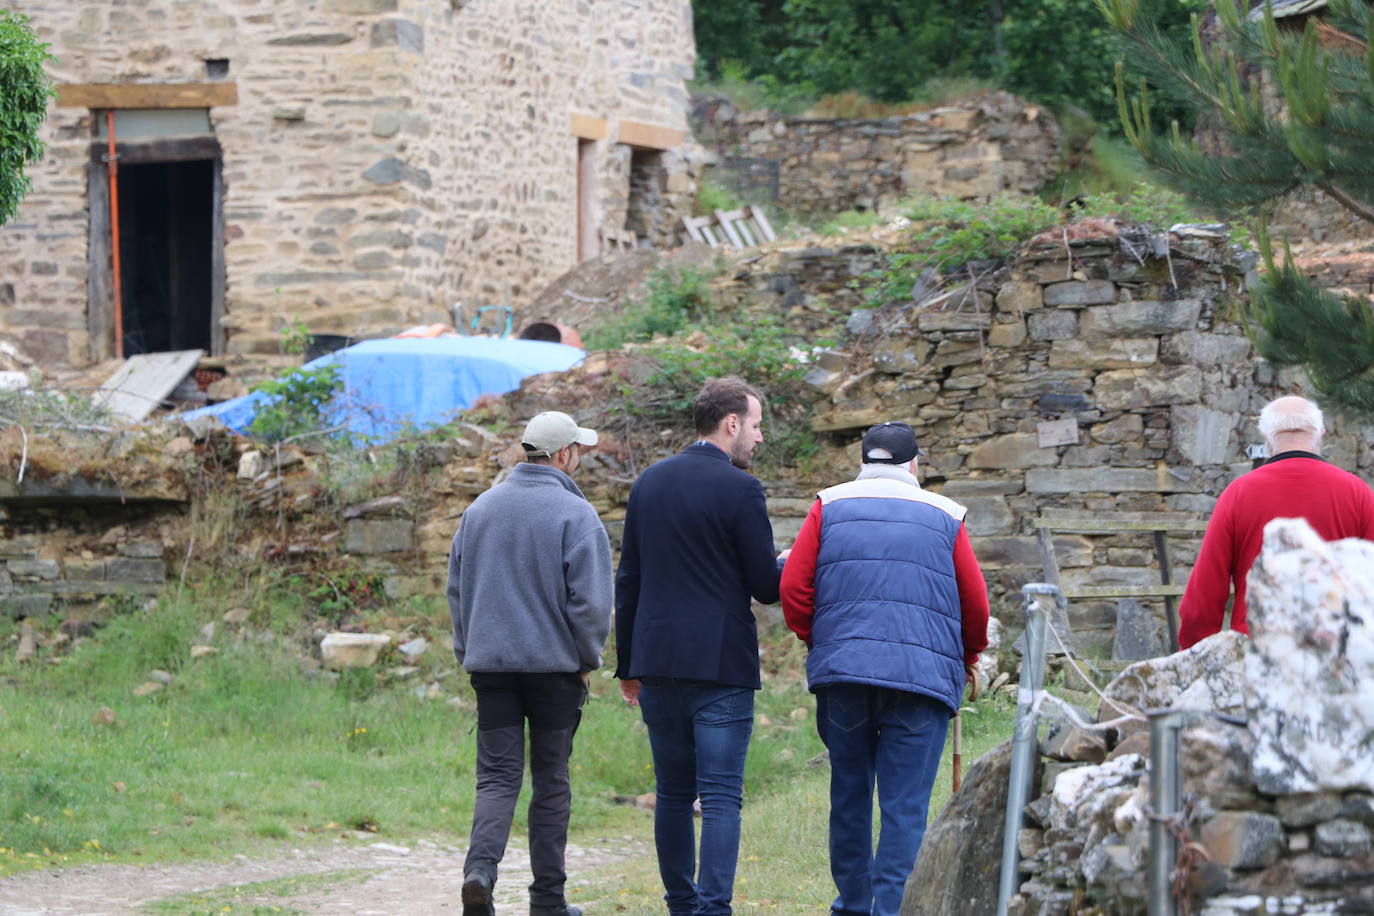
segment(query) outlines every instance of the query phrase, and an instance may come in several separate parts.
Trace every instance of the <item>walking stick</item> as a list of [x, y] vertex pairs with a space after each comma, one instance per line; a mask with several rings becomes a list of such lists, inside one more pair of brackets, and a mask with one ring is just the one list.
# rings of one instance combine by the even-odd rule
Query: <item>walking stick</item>
[[[959, 791], [962, 781], [962, 736], [961, 709], [954, 715], [953, 730], [952, 769], [952, 784], [954, 794]], [[971, 667], [965, 665], [969, 686], [969, 702], [975, 702], [979, 694], [979, 688], [977, 676]]]

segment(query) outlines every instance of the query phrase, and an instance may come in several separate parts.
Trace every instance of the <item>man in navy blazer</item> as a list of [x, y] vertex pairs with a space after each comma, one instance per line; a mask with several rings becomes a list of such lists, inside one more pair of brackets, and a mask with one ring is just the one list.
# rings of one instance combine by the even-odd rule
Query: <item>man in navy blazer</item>
[[[750, 598], [769, 605], [779, 600], [779, 572], [762, 484], [748, 472], [754, 450], [761, 441], [762, 397], [740, 378], [709, 380], [693, 405], [698, 441], [679, 454], [654, 464], [639, 477], [630, 494], [616, 585], [617, 676], [626, 702], [640, 707], [649, 735], [656, 777], [655, 840], [668, 910], [672, 916], [725, 916], [729, 914], [738, 851], [744, 765], [753, 722], [754, 691], [760, 687], [756, 623]], [[702, 812], [700, 856], [694, 848], [693, 801], [700, 797]]]

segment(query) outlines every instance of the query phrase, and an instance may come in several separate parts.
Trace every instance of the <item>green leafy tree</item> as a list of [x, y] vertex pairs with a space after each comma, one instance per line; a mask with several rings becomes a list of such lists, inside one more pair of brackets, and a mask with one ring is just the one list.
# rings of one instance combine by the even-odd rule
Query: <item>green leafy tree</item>
[[29, 26], [28, 17], [0, 9], [0, 226], [12, 219], [31, 185], [24, 170], [43, 156], [44, 145], [39, 136], [39, 128], [46, 114], [48, 99], [53, 96], [52, 82], [44, 70], [45, 63], [53, 59], [47, 52], [47, 45], [38, 42]]
[[[1033, 100], [1055, 106], [1076, 105], [1098, 120], [1114, 122], [1116, 111], [1110, 76], [1119, 53], [1116, 34], [1103, 23], [1092, 0], [725, 0], [696, 0], [694, 7], [700, 74], [713, 79], [729, 72], [764, 82], [775, 97], [810, 97], [853, 92], [884, 102], [903, 102], [923, 98], [930, 82], [941, 79], [991, 79]], [[1206, 0], [1142, 0], [1168, 36], [1186, 36], [1189, 13], [1205, 8]], [[1165, 118], [1187, 117], [1186, 111], [1160, 111]]]
[[[1283, 27], [1268, 7], [1252, 14], [1233, 0], [1216, 0], [1216, 30], [1206, 35], [1195, 16], [1191, 43], [1171, 42], [1141, 9], [1139, 0], [1097, 0], [1106, 19], [1125, 39], [1126, 63], [1143, 75], [1137, 95], [1128, 99], [1123, 68], [1118, 68], [1117, 86], [1121, 117], [1127, 137], [1170, 185], [1197, 202], [1220, 212], [1255, 212], [1259, 218], [1257, 237], [1267, 269], [1250, 299], [1254, 335], [1259, 353], [1277, 365], [1301, 365], [1329, 404], [1354, 415], [1374, 420], [1374, 316], [1367, 301], [1339, 296], [1310, 282], [1288, 257], [1277, 263], [1264, 224], [1264, 209], [1300, 187], [1316, 187], [1365, 220], [1374, 222], [1374, 53], [1367, 40], [1374, 27], [1374, 8], [1353, 0], [1331, 0], [1321, 27], [1311, 18], [1300, 28]], [[1161, 95], [1199, 114], [1215, 133], [1205, 145], [1189, 131], [1154, 129], [1151, 108]]]

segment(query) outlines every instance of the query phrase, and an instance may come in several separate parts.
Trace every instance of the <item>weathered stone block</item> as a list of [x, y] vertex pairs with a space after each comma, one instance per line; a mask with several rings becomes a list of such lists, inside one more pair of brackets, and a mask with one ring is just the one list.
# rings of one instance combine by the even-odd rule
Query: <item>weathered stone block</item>
[[1037, 433], [1015, 433], [992, 438], [978, 445], [966, 460], [966, 466], [970, 469], [1019, 469], [1039, 467], [1051, 467], [1058, 464], [1058, 455], [1054, 448], [1039, 448]]
[[0, 540], [0, 559], [34, 559], [37, 555], [37, 539], [32, 536], [20, 536], [12, 538]]
[[1316, 825], [1314, 834], [1316, 851], [1324, 855], [1346, 858], [1365, 855], [1370, 851], [1371, 845], [1370, 830], [1363, 824], [1352, 820], [1338, 819]]
[[393, 12], [397, 10], [398, 0], [326, 0], [324, 10], [331, 12], [356, 15], [367, 15]]
[[1201, 391], [1202, 371], [1195, 366], [1171, 366], [1160, 369], [1141, 370], [1137, 369], [1114, 369], [1099, 373], [1094, 383], [1093, 398], [1095, 405], [1106, 411], [1135, 410], [1153, 406], [1197, 403]]
[[1103, 691], [1105, 698], [1099, 711], [1099, 719], [1113, 718], [1132, 709], [1142, 710], [1180, 705], [1179, 698], [1186, 694], [1198, 700], [1188, 708], [1231, 711], [1241, 704], [1242, 660], [1246, 636], [1227, 630], [1200, 641], [1188, 649], [1163, 657], [1146, 659], [1131, 665], [1117, 675]]
[[373, 555], [411, 551], [414, 547], [415, 533], [414, 522], [404, 519], [368, 519], [354, 518], [347, 522], [345, 548], [349, 553]]
[[69, 557], [64, 560], [64, 568], [66, 576], [69, 580], [101, 580], [105, 578], [105, 562], [103, 558], [86, 559], [79, 557]]
[[1188, 331], [1168, 336], [1162, 344], [1160, 358], [1162, 362], [1206, 366], [1232, 365], [1242, 363], [1250, 356], [1252, 346], [1249, 337]]
[[1303, 793], [1278, 797], [1276, 801], [1276, 812], [1285, 826], [1301, 828], [1313, 826], [1318, 823], [1337, 818], [1342, 813], [1343, 801], [1340, 795], [1331, 792]]
[[320, 645], [322, 663], [326, 668], [337, 670], [346, 668], [369, 667], [375, 663], [381, 650], [391, 643], [391, 637], [384, 634], [350, 633], [335, 632], [325, 636]]
[[1043, 304], [1043, 292], [1039, 283], [1021, 281], [1004, 283], [997, 291], [995, 301], [997, 307], [1001, 312], [1016, 313], [1042, 308]]
[[1140, 336], [1169, 334], [1192, 329], [1196, 324], [1201, 308], [1201, 301], [1197, 299], [1159, 300], [1139, 300], [1085, 309], [1082, 318], [1082, 333], [1086, 336]]
[[1062, 282], [1052, 283], [1044, 287], [1043, 301], [1046, 306], [1081, 306], [1112, 303], [1116, 301], [1116, 287], [1110, 280], [1071, 280]]
[[41, 615], [47, 613], [51, 609], [53, 596], [49, 594], [23, 594], [0, 596], [0, 614], [16, 619], [22, 619]]
[[1050, 341], [1074, 338], [1078, 335], [1078, 316], [1075, 311], [1064, 309], [1052, 309], [1034, 313], [1028, 317], [1027, 322], [1029, 336], [1033, 339]]
[[1051, 368], [1088, 368], [1111, 369], [1151, 366], [1156, 363], [1159, 343], [1158, 338], [1125, 338], [1090, 341], [1079, 339], [1053, 341], [1049, 364]]
[[1211, 861], [1224, 866], [1240, 869], [1264, 868], [1274, 864], [1282, 850], [1283, 838], [1282, 826], [1277, 817], [1252, 811], [1221, 811], [1202, 826], [1200, 840], [1209, 852]]
[[161, 540], [150, 538], [139, 538], [120, 544], [118, 550], [122, 556], [137, 558], [160, 558], [163, 553], [163, 545]]
[[991, 323], [991, 316], [988, 312], [976, 313], [971, 310], [962, 312], [938, 310], [924, 312], [917, 316], [917, 328], [923, 332], [969, 330], [979, 330], [988, 328]]
[[9, 571], [14, 578], [28, 579], [55, 580], [61, 575], [61, 564], [55, 559], [13, 559], [7, 562]]
[[335, 46], [349, 43], [354, 37], [349, 33], [332, 32], [330, 33], [301, 33], [268, 39], [266, 43], [271, 46]]
[[1241, 456], [1235, 443], [1235, 431], [1240, 419], [1236, 415], [1200, 406], [1179, 406], [1171, 409], [1171, 433], [1174, 444], [1183, 458], [1193, 465], [1221, 464], [1230, 462]]
[[1019, 321], [1011, 322], [993, 325], [989, 331], [987, 342], [989, 346], [1010, 349], [1018, 347], [1023, 343], [1027, 335], [1027, 328]]
[[1031, 469], [1026, 476], [1026, 489], [1031, 494], [1074, 493], [1171, 492], [1187, 491], [1188, 486], [1162, 465], [1153, 469], [1135, 468]]
[[371, 47], [376, 48], [394, 46], [408, 53], [422, 53], [424, 49], [423, 28], [410, 20], [395, 18], [383, 20], [374, 24], [371, 31]]
[[[1028, 536], [973, 537], [972, 544], [980, 564], [990, 567], [1032, 567], [1038, 569], [1041, 565], [1041, 557], [1037, 538]], [[1092, 552], [1090, 543], [1080, 537], [1065, 536], [1054, 538], [1056, 556], [1063, 567], [1081, 567], [1091, 562]]]
[[125, 580], [136, 582], [156, 583], [164, 581], [166, 577], [166, 567], [162, 559], [151, 559], [118, 557], [108, 560], [106, 564], [106, 579], [111, 580]]
[[1278, 519], [1266, 525], [1262, 551], [1250, 571], [1248, 600], [1250, 643], [1245, 659], [1246, 709], [1256, 741], [1253, 769], [1256, 785], [1267, 794], [1279, 795], [1317, 791], [1374, 791], [1374, 756], [1350, 750], [1374, 745], [1374, 705], [1367, 702], [1369, 685], [1374, 682], [1374, 543], [1353, 539], [1327, 543], [1302, 519]]
[[972, 496], [959, 500], [968, 510], [965, 520], [966, 527], [970, 535], [981, 536], [1008, 534], [1014, 530], [1015, 517], [1003, 497], [997, 496]]

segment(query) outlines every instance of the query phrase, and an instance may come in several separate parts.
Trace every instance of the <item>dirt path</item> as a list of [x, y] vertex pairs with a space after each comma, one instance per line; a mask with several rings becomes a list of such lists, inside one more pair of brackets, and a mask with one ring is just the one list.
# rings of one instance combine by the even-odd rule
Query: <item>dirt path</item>
[[[0, 881], [0, 913], [4, 916], [141, 916], [159, 901], [163, 905], [154, 911], [175, 914], [217, 912], [229, 905], [235, 913], [250, 912], [254, 905], [321, 914], [350, 913], [359, 916], [414, 916], [462, 913], [459, 901], [463, 853], [460, 847], [424, 840], [407, 847], [378, 841], [337, 839], [331, 845], [295, 848], [270, 858], [235, 857], [233, 862], [138, 866], [94, 866], [25, 874]], [[598, 871], [650, 852], [643, 842], [623, 836], [585, 847], [567, 847], [570, 890]], [[496, 895], [497, 911], [503, 916], [526, 914], [529, 867], [522, 840], [514, 839], [503, 864]]]

